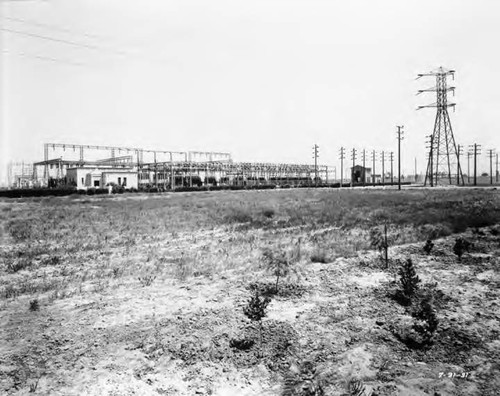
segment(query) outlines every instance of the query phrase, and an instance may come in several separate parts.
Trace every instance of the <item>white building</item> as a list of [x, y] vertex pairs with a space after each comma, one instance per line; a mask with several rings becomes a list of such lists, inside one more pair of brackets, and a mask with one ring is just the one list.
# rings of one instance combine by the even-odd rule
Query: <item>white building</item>
[[129, 169], [129, 170], [121, 168], [102, 168], [94, 167], [90, 168], [82, 167], [75, 167], [73, 168], [68, 168], [66, 172], [67, 183], [79, 189], [96, 188], [104, 188], [110, 185], [116, 185], [124, 187], [125, 189], [138, 188], [138, 175], [136, 171]]

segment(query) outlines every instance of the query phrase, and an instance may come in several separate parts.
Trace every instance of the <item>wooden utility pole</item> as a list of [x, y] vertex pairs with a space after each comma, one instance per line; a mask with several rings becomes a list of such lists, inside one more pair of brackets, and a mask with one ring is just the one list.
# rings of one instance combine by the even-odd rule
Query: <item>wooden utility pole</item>
[[[398, 190], [401, 190], [401, 140], [405, 139], [403, 138], [404, 131], [401, 130], [405, 127], [402, 124], [401, 126], [397, 126], [398, 130], [397, 132], [398, 146]], [[432, 183], [431, 181], [431, 185], [432, 187]]]
[[393, 162], [394, 160], [393, 155], [394, 153], [392, 151], [388, 154], [390, 155], [391, 171], [391, 185], [395, 184], [394, 183], [393, 170]]
[[366, 151], [364, 148], [362, 153], [363, 167], [363, 186], [367, 185], [366, 184], [366, 168], [365, 164], [366, 156]]
[[385, 162], [384, 151], [382, 151], [381, 154], [382, 170], [382, 185], [385, 185], [385, 172], [384, 168]]
[[494, 149], [489, 149], [488, 152], [488, 156], [490, 159], [490, 183], [492, 186], [493, 182], [493, 157], [495, 156], [494, 153]]
[[351, 178], [351, 187], [355, 186], [354, 185], [354, 171], [356, 156], [356, 149], [354, 148], [353, 147], [351, 155], [352, 157], [352, 161]]
[[343, 183], [343, 163], [345, 156], [345, 148], [343, 147], [341, 147], [340, 151], [341, 169], [340, 187], [342, 187]]
[[314, 166], [315, 176], [315, 186], [317, 186], [318, 182], [318, 161], [319, 151], [318, 153], [319, 146], [316, 144], [314, 144], [313, 149]]
[[372, 165], [373, 167], [372, 172], [372, 176], [373, 184], [375, 187], [375, 171], [376, 155], [376, 151], [374, 150], [373, 149], [371, 154], [372, 156]]
[[474, 157], [474, 172], [473, 185], [476, 186], [477, 186], [477, 155], [481, 153], [479, 153], [480, 149], [480, 145], [479, 145], [475, 143], [472, 145], [470, 145], [470, 151], [471, 153]]

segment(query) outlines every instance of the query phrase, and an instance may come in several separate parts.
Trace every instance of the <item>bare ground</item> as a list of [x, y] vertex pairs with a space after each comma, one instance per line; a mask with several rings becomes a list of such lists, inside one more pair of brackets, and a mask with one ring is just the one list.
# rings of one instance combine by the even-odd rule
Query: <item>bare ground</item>
[[[320, 230], [282, 229], [277, 231], [215, 227], [194, 232], [177, 232], [165, 240], [143, 240], [130, 247], [93, 250], [63, 255], [57, 266], [43, 264], [51, 256], [40, 253], [33, 268], [0, 275], [3, 295], [0, 304], [0, 393], [10, 395], [29, 394], [58, 395], [279, 395], [306, 360], [312, 363], [328, 395], [348, 395], [348, 380], [359, 379], [365, 388], [365, 394], [386, 395], [497, 395], [500, 388], [500, 328], [499, 289], [500, 239], [498, 226], [465, 231], [462, 235], [474, 243], [474, 248], [459, 261], [451, 250], [457, 234], [437, 240], [431, 256], [422, 252], [422, 242], [400, 244], [390, 248], [391, 268], [385, 269], [377, 252], [360, 249], [344, 257], [334, 254], [328, 263], [310, 263], [307, 254], [313, 250]], [[401, 336], [412, 320], [405, 309], [394, 300], [393, 293], [398, 288], [396, 272], [397, 260], [412, 257], [423, 283], [436, 283], [439, 326], [434, 344], [427, 350], [406, 345]], [[304, 239], [300, 276], [282, 281], [281, 292], [273, 296], [267, 316], [263, 321], [263, 343], [260, 347], [258, 326], [245, 317], [242, 309], [251, 294], [251, 284], [264, 287], [275, 280], [259, 267], [260, 249], [277, 240], [295, 244], [299, 237]], [[62, 283], [53, 290], [30, 293], [26, 278], [29, 271], [29, 282], [40, 283], [53, 279]], [[5, 251], [11, 251], [13, 242], [4, 230], [2, 237]], [[5, 295], [15, 278], [25, 289]], [[35, 297], [39, 302], [39, 310], [29, 310], [30, 303]], [[349, 235], [364, 235], [363, 229], [352, 229]], [[326, 227], [322, 233], [336, 232]]]

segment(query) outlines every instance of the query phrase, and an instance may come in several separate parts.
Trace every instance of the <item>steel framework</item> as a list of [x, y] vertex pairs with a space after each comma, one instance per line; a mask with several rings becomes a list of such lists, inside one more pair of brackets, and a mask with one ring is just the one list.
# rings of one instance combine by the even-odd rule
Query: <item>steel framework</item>
[[152, 185], [165, 188], [174, 188], [180, 184], [188, 186], [215, 184], [238, 185], [262, 185], [266, 184], [285, 185], [315, 185], [316, 181], [326, 185], [329, 181], [329, 167], [325, 165], [313, 165], [270, 163], [252, 163], [242, 162], [238, 163], [210, 161], [206, 162], [170, 162], [143, 163], [139, 168], [139, 186]]
[[433, 131], [430, 144], [428, 162], [424, 185], [429, 181], [431, 186], [437, 185], [439, 180], [448, 179], [449, 184], [452, 184], [455, 178], [452, 174], [452, 169], [456, 169], [456, 175], [456, 179], [464, 184], [463, 176], [459, 160], [459, 154], [456, 146], [450, 119], [448, 112], [448, 107], [455, 107], [456, 103], [448, 103], [448, 92], [455, 92], [455, 87], [448, 86], [448, 76], [454, 77], [455, 70], [449, 70], [441, 67], [436, 70], [431, 72], [418, 75], [417, 79], [426, 76], [430, 76], [436, 78], [436, 86], [431, 88], [418, 90], [417, 95], [426, 92], [436, 92], [436, 102], [429, 105], [419, 106], [417, 110], [424, 108], [436, 108], [437, 110]]
[[18, 187], [16, 188], [25, 187], [29, 187], [33, 185], [34, 177], [34, 164], [30, 163], [20, 162], [10, 162], [7, 166], [7, 179], [8, 187]]

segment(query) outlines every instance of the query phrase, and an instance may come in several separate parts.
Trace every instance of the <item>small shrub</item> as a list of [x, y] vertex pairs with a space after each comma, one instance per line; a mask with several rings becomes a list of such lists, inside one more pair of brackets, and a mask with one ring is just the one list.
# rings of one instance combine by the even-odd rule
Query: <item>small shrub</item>
[[24, 269], [29, 268], [32, 264], [31, 260], [30, 260], [26, 258], [20, 258], [13, 262], [8, 262], [7, 265], [7, 272], [11, 273], [15, 273]]
[[39, 309], [40, 308], [38, 299], [34, 299], [29, 302], [29, 310], [32, 311], [38, 311]]
[[399, 295], [402, 302], [406, 305], [410, 304], [412, 299], [415, 295], [419, 287], [420, 280], [416, 272], [415, 268], [411, 259], [407, 259], [401, 267], [400, 267], [398, 272], [400, 277], [401, 288]]
[[370, 245], [375, 248], [380, 252], [383, 253], [384, 260], [387, 268], [389, 267], [388, 250], [389, 244], [387, 236], [387, 225], [384, 225], [383, 231], [379, 228], [371, 229], [370, 234]]
[[434, 307], [432, 294], [429, 294], [418, 300], [418, 304], [413, 311], [412, 315], [416, 320], [413, 326], [413, 328], [420, 337], [419, 343], [424, 346], [430, 345], [433, 343], [434, 335], [437, 329], [439, 322]]
[[325, 388], [322, 371], [315, 367], [311, 361], [305, 361], [298, 366], [294, 364], [290, 367], [290, 371], [285, 379], [285, 383], [282, 396], [325, 396], [324, 386]]
[[328, 263], [329, 261], [329, 259], [325, 250], [323, 249], [316, 249], [311, 255], [311, 262], [314, 263]]
[[351, 379], [348, 383], [348, 395], [351, 396], [364, 396], [368, 394], [364, 393], [366, 392], [365, 386], [363, 384], [360, 380], [356, 379]]
[[275, 210], [271, 208], [267, 208], [262, 211], [262, 215], [266, 218], [270, 219], [275, 216]]
[[276, 278], [275, 288], [278, 295], [279, 290], [279, 282], [280, 278], [286, 277], [291, 273], [295, 271], [294, 266], [298, 257], [288, 250], [280, 249], [278, 251], [274, 251], [270, 249], [266, 249], [263, 253], [263, 256], [266, 267], [267, 270], [273, 274]]
[[458, 256], [460, 262], [462, 257], [465, 252], [470, 252], [470, 250], [472, 246], [472, 244], [464, 238], [460, 237], [455, 240], [455, 243], [453, 249], [454, 254]]
[[142, 286], [145, 287], [149, 286], [153, 283], [156, 278], [156, 276], [152, 275], [146, 275], [142, 277], [138, 277], [138, 279]]
[[259, 323], [260, 345], [261, 353], [262, 355], [262, 346], [263, 342], [262, 335], [263, 326], [262, 323], [262, 319], [266, 316], [267, 312], [267, 307], [270, 302], [271, 301], [269, 297], [261, 297], [257, 290], [254, 295], [250, 298], [247, 304], [243, 309], [244, 314], [251, 320]]
[[431, 239], [428, 239], [426, 242], [426, 243], [423, 248], [424, 252], [428, 255], [430, 254], [434, 246], [434, 244]]

